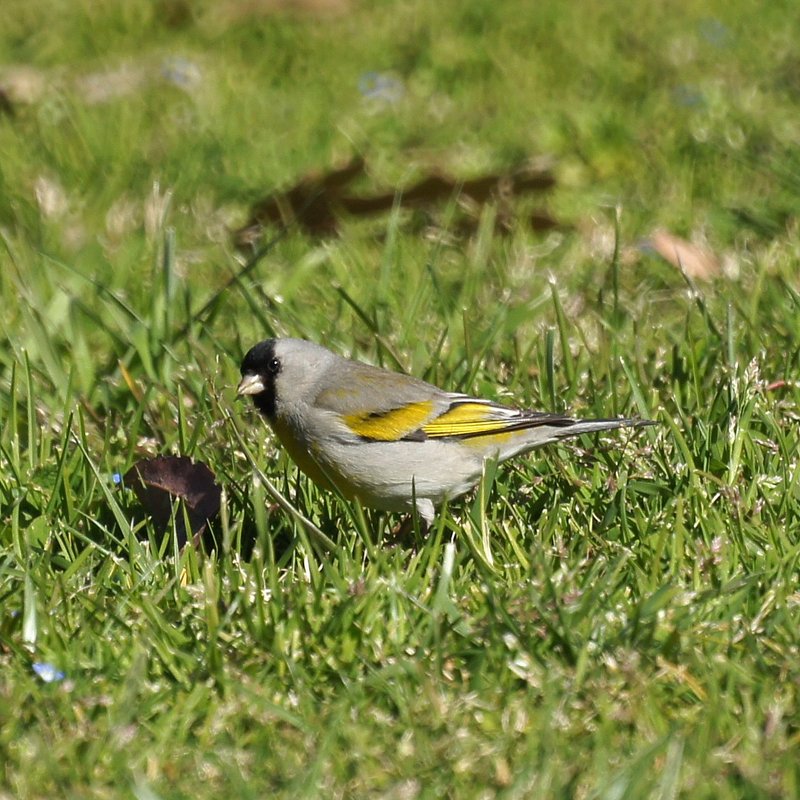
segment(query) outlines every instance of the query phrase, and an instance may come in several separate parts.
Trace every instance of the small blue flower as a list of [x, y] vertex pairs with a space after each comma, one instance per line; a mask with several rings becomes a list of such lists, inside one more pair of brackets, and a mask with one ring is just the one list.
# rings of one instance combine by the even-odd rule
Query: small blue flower
[[116, 472], [112, 474], [112, 482], [116, 485], [118, 485], [122, 483], [122, 477], [121, 473], [117, 472]]
[[731, 32], [729, 28], [717, 18], [707, 18], [700, 21], [698, 27], [700, 34], [709, 45], [716, 47], [724, 47], [731, 41]]
[[704, 95], [699, 89], [691, 85], [681, 85], [674, 88], [672, 92], [674, 103], [679, 106], [687, 108], [697, 108], [705, 106], [706, 102]]
[[405, 89], [403, 82], [392, 74], [371, 71], [363, 74], [359, 79], [358, 86], [359, 91], [366, 100], [378, 104], [392, 105], [402, 99]]
[[645, 255], [655, 255], [656, 251], [650, 239], [642, 239], [636, 242], [636, 247], [639, 252]]
[[65, 673], [58, 669], [53, 664], [46, 662], [35, 662], [31, 665], [33, 670], [44, 682], [49, 683], [61, 681], [65, 678]]
[[178, 56], [172, 56], [164, 60], [161, 67], [161, 74], [164, 80], [182, 89], [188, 90], [199, 84], [202, 79], [202, 74], [198, 65], [188, 59]]

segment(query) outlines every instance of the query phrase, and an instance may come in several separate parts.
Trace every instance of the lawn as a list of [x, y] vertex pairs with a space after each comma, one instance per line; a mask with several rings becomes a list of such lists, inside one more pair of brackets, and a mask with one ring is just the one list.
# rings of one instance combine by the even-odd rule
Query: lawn
[[[0, 438], [0, 798], [603, 798], [786, 798], [800, 796], [800, 468], [797, 428], [800, 417], [800, 56], [800, 21], [793, 3], [744, 0], [640, 4], [306, 0], [302, 2], [5, 0], [0, 7]], [[584, 437], [487, 470], [477, 492], [442, 509], [428, 535], [393, 536], [399, 517], [361, 509], [315, 487], [299, 474], [250, 404], [235, 398], [241, 356], [268, 335], [306, 337], [349, 356], [511, 404], [587, 417], [643, 416], [658, 426]], [[205, 547], [180, 547], [181, 507], [164, 535], [120, 477], [142, 458], [184, 455], [213, 469], [223, 497]], [[366, 163], [347, 191], [398, 198], [383, 213], [337, 215], [335, 231], [311, 231], [280, 202], [286, 224], [268, 224], [256, 245], [236, 237], [257, 202], [356, 158]], [[458, 186], [483, 175], [507, 176], [526, 165], [554, 176], [551, 190], [458, 203]], [[456, 188], [425, 208], [408, 208], [402, 192], [437, 174]]]

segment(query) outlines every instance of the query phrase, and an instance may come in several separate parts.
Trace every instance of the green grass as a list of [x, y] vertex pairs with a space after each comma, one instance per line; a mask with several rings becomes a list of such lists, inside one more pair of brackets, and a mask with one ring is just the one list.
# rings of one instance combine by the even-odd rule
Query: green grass
[[[679, 9], [509, 2], [362, 4], [334, 16], [280, 14], [234, 20], [219, 3], [173, 4], [7, 0], [0, 10], [0, 62], [35, 68], [45, 88], [0, 120], [0, 723], [0, 798], [217, 797], [785, 798], [800, 795], [800, 586], [798, 187], [796, 13], [792, 3], [682, 2]], [[390, 532], [397, 519], [350, 507], [300, 477], [250, 407], [234, 399], [240, 357], [252, 343], [273, 334], [301, 336], [443, 385], [529, 406], [590, 416], [637, 414], [658, 419], [659, 427], [587, 438], [488, 471], [479, 491], [442, 511], [429, 535], [395, 543]], [[560, 181], [547, 206], [571, 227], [548, 237], [495, 234], [489, 208], [474, 238], [434, 237], [399, 213], [370, 222], [348, 221], [340, 238], [320, 242], [291, 230], [244, 279], [209, 299], [242, 268], [228, 237], [259, 196], [356, 152], [368, 158], [364, 190], [407, 184], [435, 165], [464, 177], [548, 154]], [[140, 457], [183, 454], [210, 464], [225, 490], [213, 553], [178, 549], [173, 536], [158, 537], [133, 496], [112, 481]], [[656, 227], [704, 239], [736, 269], [710, 283], [691, 285], [640, 243]], [[88, 102], [86, 77], [124, 68], [145, 76], [136, 90], [103, 103]], [[369, 71], [390, 71], [405, 87], [397, 103], [376, 107], [359, 94], [359, 78]], [[158, 77], [167, 58], [194, 63], [200, 79], [186, 91]], [[65, 677], [47, 684], [32, 667], [52, 663]], [[276, 491], [314, 527], [275, 504]]]

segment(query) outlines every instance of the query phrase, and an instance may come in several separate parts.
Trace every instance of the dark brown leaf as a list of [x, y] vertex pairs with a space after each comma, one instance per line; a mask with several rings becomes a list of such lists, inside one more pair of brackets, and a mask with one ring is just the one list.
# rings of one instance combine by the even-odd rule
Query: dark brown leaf
[[[360, 217], [388, 211], [397, 205], [404, 208], [428, 211], [456, 199], [460, 200], [466, 219], [456, 224], [456, 230], [474, 230], [483, 205], [492, 201], [502, 207], [504, 222], [499, 231], [511, 230], [514, 217], [512, 199], [526, 193], [547, 191], [555, 185], [555, 178], [548, 170], [525, 166], [507, 173], [492, 173], [468, 179], [457, 179], [435, 169], [413, 185], [370, 194], [357, 194], [347, 191], [348, 184], [367, 173], [362, 158], [354, 158], [349, 162], [326, 173], [310, 172], [287, 190], [272, 193], [254, 206], [250, 220], [234, 234], [237, 247], [252, 247], [257, 244], [263, 225], [297, 223], [310, 235], [327, 236], [338, 234], [341, 215]], [[545, 230], [559, 225], [543, 210], [522, 218], [522, 222], [535, 230]]]
[[0, 115], [6, 115], [12, 118], [15, 114], [14, 106], [10, 98], [4, 89], [0, 86]]
[[[176, 499], [184, 501], [193, 540], [197, 544], [208, 522], [218, 514], [220, 506], [221, 490], [208, 466], [201, 462], [194, 463], [190, 458], [182, 456], [163, 456], [139, 461], [124, 475], [123, 484], [134, 491], [141, 504], [151, 516], [157, 529], [165, 533], [170, 526], [173, 504]], [[182, 510], [176, 511], [176, 527], [180, 545], [185, 544], [188, 539]]]

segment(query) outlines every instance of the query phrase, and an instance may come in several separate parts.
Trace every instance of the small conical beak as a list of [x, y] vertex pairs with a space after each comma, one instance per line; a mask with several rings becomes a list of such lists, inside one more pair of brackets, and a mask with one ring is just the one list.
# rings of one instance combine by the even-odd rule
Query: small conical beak
[[238, 386], [237, 391], [238, 396], [254, 395], [259, 394], [265, 391], [266, 387], [261, 376], [257, 374], [247, 374], [242, 379]]

